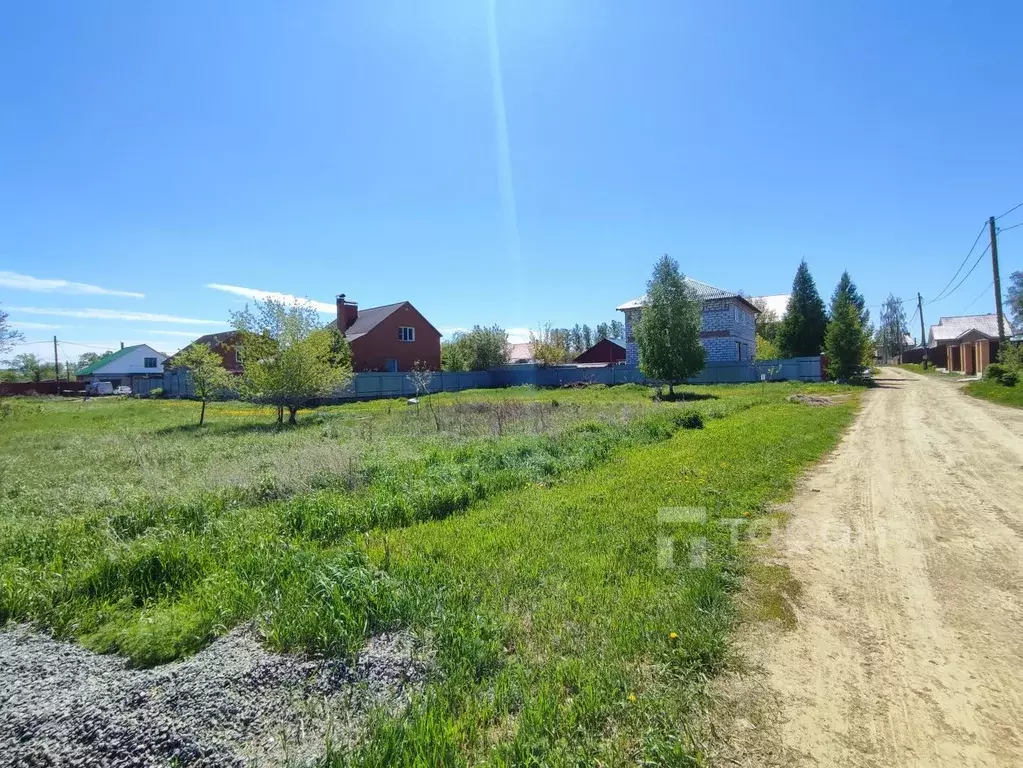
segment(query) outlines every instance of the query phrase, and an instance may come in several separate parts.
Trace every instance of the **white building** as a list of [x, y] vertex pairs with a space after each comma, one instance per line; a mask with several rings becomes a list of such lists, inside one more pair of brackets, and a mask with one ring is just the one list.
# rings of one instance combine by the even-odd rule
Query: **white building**
[[76, 374], [78, 381], [95, 382], [109, 382], [114, 386], [132, 386], [133, 379], [140, 378], [163, 377], [163, 365], [168, 356], [145, 344], [124, 347], [97, 360]]

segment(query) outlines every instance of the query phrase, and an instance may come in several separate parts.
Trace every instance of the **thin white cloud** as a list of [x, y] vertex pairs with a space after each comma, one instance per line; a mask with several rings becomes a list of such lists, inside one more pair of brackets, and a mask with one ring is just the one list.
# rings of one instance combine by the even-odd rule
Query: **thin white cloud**
[[313, 300], [306, 297], [298, 297], [294, 295], [238, 286], [212, 283], [204, 287], [241, 296], [249, 299], [256, 300], [272, 299], [292, 304], [301, 304], [310, 306], [320, 312], [326, 314], [336, 314], [336, 303], [329, 303]]
[[11, 321], [10, 324], [15, 327], [30, 329], [58, 329], [64, 327], [57, 324], [42, 323], [27, 321]]
[[46, 293], [55, 293], [81, 295], [101, 295], [137, 298], [144, 298], [144, 294], [137, 292], [113, 290], [90, 284], [58, 279], [44, 279], [7, 271], [0, 271], [0, 287], [18, 290]]
[[103, 309], [84, 309], [80, 310], [53, 308], [19, 307], [10, 307], [8, 311], [26, 314], [87, 319], [145, 322], [158, 322], [184, 324], [226, 326], [225, 320], [206, 320], [163, 314]]
[[[206, 331], [184, 331], [159, 329], [147, 330], [137, 330], [134, 332], [148, 334], [154, 334], [177, 337], [190, 338], [194, 339], [204, 335], [208, 332]], [[228, 326], [225, 322], [225, 328]]]
[[439, 326], [438, 331], [444, 336], [451, 336], [460, 333], [466, 333], [471, 329], [459, 326]]

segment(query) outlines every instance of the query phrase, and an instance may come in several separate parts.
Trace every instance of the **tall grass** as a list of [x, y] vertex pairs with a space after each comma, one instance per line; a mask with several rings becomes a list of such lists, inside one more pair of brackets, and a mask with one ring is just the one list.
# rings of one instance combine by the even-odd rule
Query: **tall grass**
[[594, 392], [575, 390], [553, 393], [521, 389], [471, 392], [432, 396], [443, 429], [439, 432], [425, 408], [418, 412], [401, 401], [381, 401], [325, 407], [302, 416], [298, 428], [279, 429], [272, 410], [241, 403], [211, 403], [204, 428], [194, 425], [196, 404], [186, 401], [77, 400], [8, 398], [12, 414], [0, 420], [0, 518], [21, 514], [54, 518], [94, 510], [169, 505], [215, 494], [232, 503], [255, 503], [358, 482], [364, 463], [393, 464], [418, 458], [432, 447], [445, 448], [486, 439], [533, 435], [556, 435], [576, 423], [595, 420], [619, 425], [652, 408], [649, 397], [634, 389], [614, 388], [598, 398]]
[[121, 652], [140, 664], [159, 663], [194, 651], [241, 620], [258, 619], [271, 646], [314, 653], [352, 654], [367, 632], [398, 625], [402, 616], [386, 577], [367, 567], [356, 534], [374, 529], [385, 530], [451, 515], [499, 492], [530, 484], [549, 484], [570, 473], [594, 466], [627, 448], [667, 439], [691, 419], [692, 410], [657, 407], [631, 419], [573, 423], [559, 432], [478, 438], [446, 446], [427, 444], [421, 456], [388, 461], [385, 454], [365, 459], [358, 474], [336, 486], [281, 500], [275, 487], [259, 488], [262, 504], [241, 504], [238, 498], [212, 492], [182, 501], [124, 502], [110, 512], [95, 510], [46, 522], [25, 513], [0, 519], [0, 620], [31, 620], [51, 627], [57, 634], [78, 637], [95, 650]]

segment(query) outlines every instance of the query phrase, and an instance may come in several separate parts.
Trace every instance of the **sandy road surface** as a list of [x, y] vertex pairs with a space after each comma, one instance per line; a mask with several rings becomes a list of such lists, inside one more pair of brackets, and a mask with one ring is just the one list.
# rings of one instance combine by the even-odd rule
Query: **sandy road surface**
[[788, 632], [775, 628], [749, 641], [747, 651], [761, 672], [741, 683], [758, 703], [759, 715], [742, 717], [743, 733], [730, 744], [731, 760], [743, 765], [858, 766], [1023, 766], [1023, 412], [967, 397], [953, 383], [886, 368], [879, 388], [866, 393], [862, 414], [833, 455], [805, 479], [792, 503], [788, 523], [769, 545], [802, 589], [794, 601], [797, 625]]

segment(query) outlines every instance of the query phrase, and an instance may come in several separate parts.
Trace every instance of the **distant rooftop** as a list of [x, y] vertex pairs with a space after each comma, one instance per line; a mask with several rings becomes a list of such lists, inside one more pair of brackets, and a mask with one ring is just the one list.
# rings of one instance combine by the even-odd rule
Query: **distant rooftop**
[[522, 343], [509, 343], [506, 348], [507, 350], [509, 363], [518, 363], [532, 361], [532, 345], [528, 342]]

